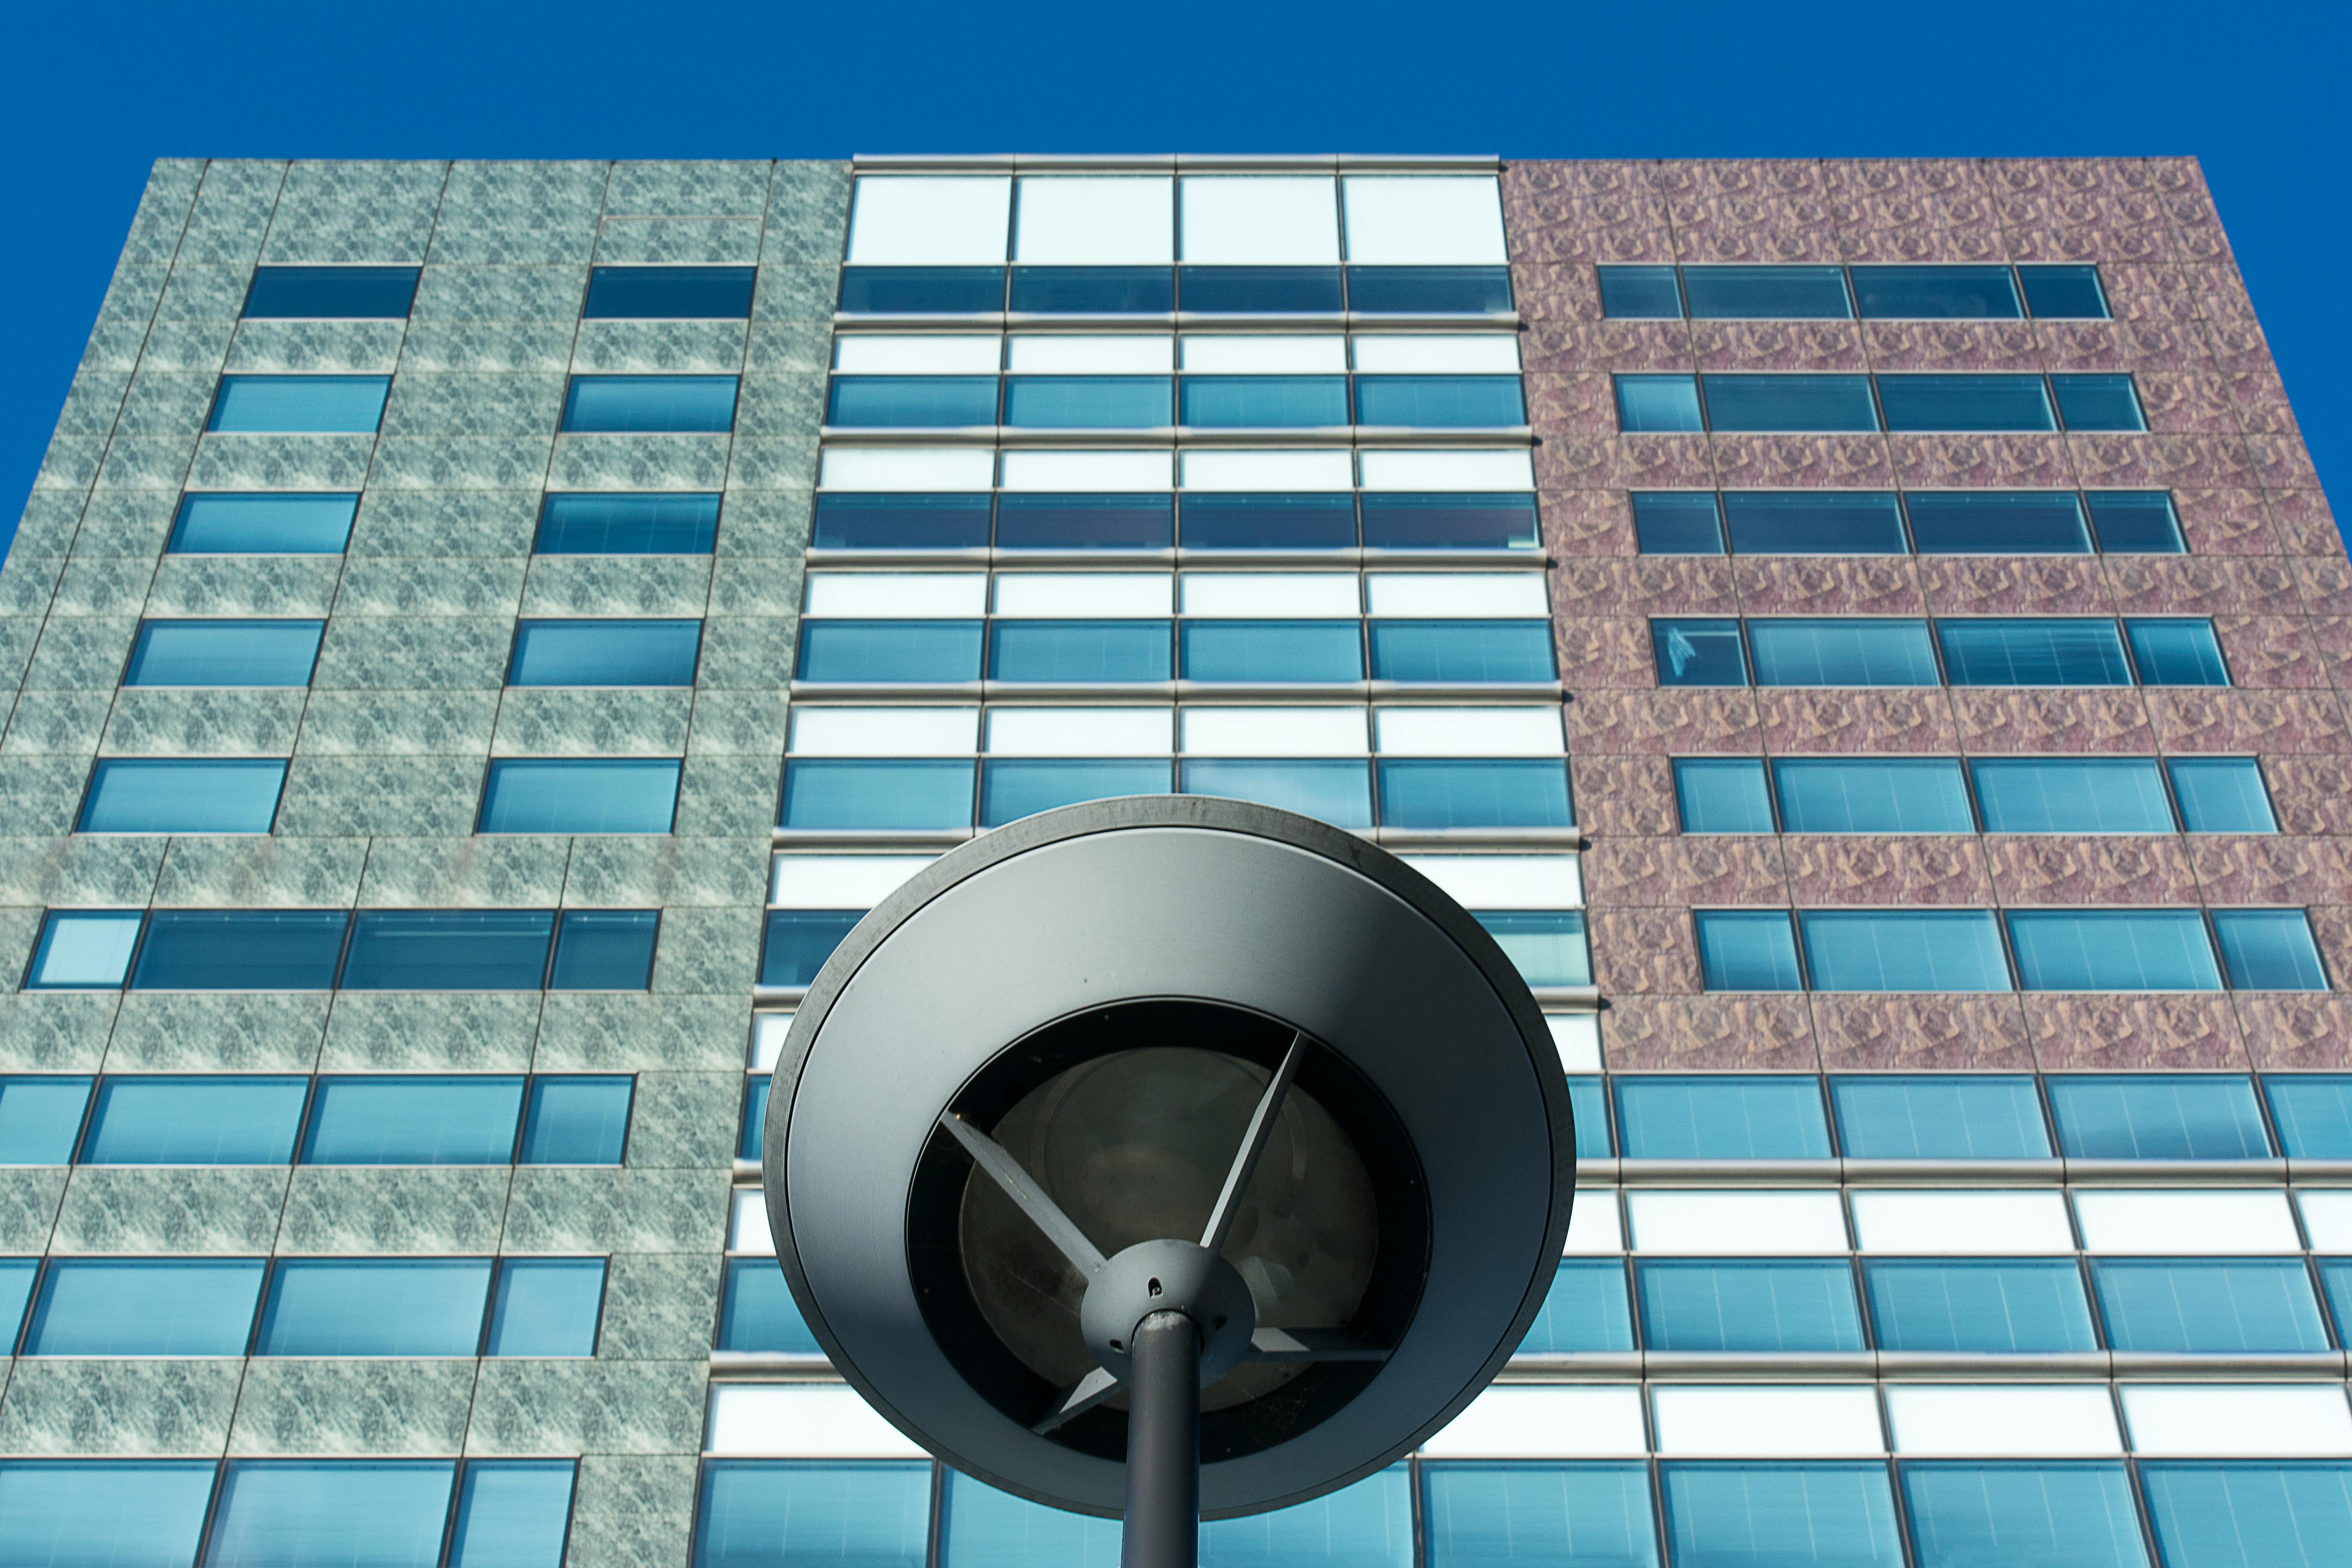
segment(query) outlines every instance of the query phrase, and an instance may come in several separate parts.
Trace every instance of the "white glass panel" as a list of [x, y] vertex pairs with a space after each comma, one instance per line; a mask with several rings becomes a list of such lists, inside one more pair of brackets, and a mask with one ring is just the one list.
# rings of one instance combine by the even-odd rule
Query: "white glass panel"
[[1335, 265], [1340, 260], [1336, 183], [1328, 176], [1204, 175], [1183, 178], [1181, 190], [1181, 260], [1194, 264], [1282, 265]]
[[956, 755], [975, 751], [979, 711], [974, 707], [912, 707], [841, 708], [799, 704], [793, 710], [790, 749], [795, 755], [874, 757]]
[[2352, 1253], [2352, 1190], [2303, 1190], [2296, 1194], [2311, 1250], [2315, 1252], [2339, 1254]]
[[994, 588], [994, 611], [999, 616], [1029, 617], [1118, 618], [1168, 616], [1171, 612], [1174, 582], [1167, 574], [998, 574]]
[[1851, 1194], [1858, 1244], [1863, 1250], [1934, 1255], [2027, 1255], [2073, 1252], [2074, 1244], [2062, 1193], [2053, 1190], [1969, 1191], [1856, 1190]]
[[1847, 1249], [1846, 1227], [1835, 1191], [1711, 1191], [1638, 1190], [1627, 1194], [1635, 1249], [1668, 1253], [1747, 1255], [1787, 1255], [1842, 1252]]
[[1565, 1072], [1599, 1072], [1602, 1065], [1600, 1022], [1596, 1014], [1554, 1014], [1546, 1016], [1546, 1021]]
[[1484, 1458], [1639, 1457], [1646, 1451], [1639, 1389], [1629, 1384], [1591, 1387], [1490, 1387], [1474, 1399], [1454, 1420], [1426, 1441], [1422, 1451], [1433, 1458]]
[[1027, 264], [1087, 266], [1164, 265], [1172, 261], [1174, 251], [1173, 180], [1166, 176], [1095, 176], [1038, 175], [1020, 178], [1016, 208], [1014, 259]]
[[1502, 265], [1507, 260], [1497, 180], [1493, 175], [1351, 175], [1344, 178], [1349, 261], [1361, 265]]
[[1586, 1256], [1613, 1254], [1626, 1250], [1615, 1189], [1603, 1187], [1579, 1188], [1571, 1210], [1570, 1224], [1564, 1241], [1563, 1251], [1566, 1256]]
[[1885, 1451], [1875, 1397], [1869, 1386], [1790, 1387], [1721, 1387], [1661, 1386], [1653, 1390], [1658, 1453], [1736, 1458], [1805, 1457], [1828, 1458], [1874, 1455]]
[[1223, 374], [1286, 373], [1291, 374], [1345, 374], [1347, 367], [1346, 339], [1339, 334], [1186, 334], [1182, 339], [1182, 366], [1187, 372]]
[[1070, 492], [1115, 492], [1165, 491], [1171, 488], [1171, 456], [1168, 451], [1007, 450], [1003, 455], [1003, 488], [1009, 490]]
[[996, 334], [917, 335], [913, 334], [844, 333], [835, 338], [835, 369], [848, 374], [996, 374], [1001, 363], [1002, 341]]
[[1915, 1457], [2090, 1457], [2119, 1454], [2124, 1450], [2111, 1399], [2105, 1384], [2075, 1386], [1890, 1386], [1886, 1394], [1895, 1451]]
[[812, 573], [807, 579], [806, 614], [814, 616], [892, 618], [971, 617], [983, 614], [987, 577], [982, 573], [941, 574], [908, 573], [876, 574]]
[[2275, 1254], [2301, 1251], [2302, 1246], [2283, 1191], [2093, 1191], [2077, 1189], [2074, 1198], [2085, 1250], [2106, 1253], [2189, 1255]]
[[869, 855], [777, 855], [770, 903], [778, 908], [849, 910], [870, 909], [932, 860], [932, 856]]
[[1546, 909], [1575, 908], [1581, 903], [1579, 861], [1574, 855], [1525, 856], [1501, 855], [1433, 855], [1403, 857], [1405, 862], [1425, 875], [1464, 908], [1476, 910]]
[[1014, 373], [1068, 374], [1170, 374], [1173, 367], [1173, 340], [1165, 334], [1034, 334], [1014, 335], [1010, 339], [1009, 369]]
[[1545, 617], [1550, 614], [1543, 574], [1528, 572], [1504, 574], [1450, 573], [1446, 574], [1367, 573], [1366, 581], [1371, 616], [1414, 617]]
[[866, 175], [856, 180], [847, 257], [850, 265], [1001, 266], [1005, 259], [1012, 183], [1010, 176]]
[[1475, 334], [1359, 334], [1352, 340], [1356, 370], [1376, 374], [1517, 374], [1520, 368], [1517, 342], [1514, 333], [1495, 332]]
[[2352, 1454], [2352, 1414], [2342, 1385], [2226, 1386], [2126, 1385], [2121, 1391], [2126, 1423], [2133, 1449], [2143, 1456], [2246, 1457], [2325, 1457]]
[[793, 1012], [772, 1012], [754, 1014], [749, 1064], [752, 1072], [772, 1073], [781, 1058], [782, 1050], [794, 1016]]
[[1531, 456], [1525, 450], [1514, 448], [1447, 451], [1364, 450], [1360, 454], [1365, 489], [1411, 491], [1521, 492], [1534, 489]]
[[1182, 577], [1182, 607], [1186, 616], [1253, 618], [1354, 618], [1360, 614], [1359, 580], [1354, 574], [1306, 574], [1187, 573]]
[[986, 447], [831, 447], [823, 451], [820, 483], [824, 489], [846, 491], [898, 491], [919, 492], [988, 490], [993, 479], [994, 453]]
[[1360, 707], [1235, 708], [1200, 706], [1182, 710], [1182, 747], [1188, 752], [1231, 756], [1298, 757], [1363, 754], [1368, 750], [1364, 710]]
[[1165, 756], [1171, 749], [1172, 710], [1166, 707], [1083, 708], [1058, 707], [991, 707], [988, 713], [987, 747], [991, 753], [1043, 756]]
[[772, 1256], [775, 1250], [763, 1194], [760, 1189], [736, 1188], [731, 1193], [727, 1247], [728, 1251]]
[[923, 1458], [925, 1452], [897, 1430], [852, 1389], [835, 1384], [720, 1384], [711, 1386], [706, 1447], [713, 1455], [825, 1458]]
[[1186, 450], [1181, 456], [1181, 483], [1185, 489], [1218, 491], [1325, 491], [1350, 489], [1353, 486], [1353, 469], [1349, 452], [1343, 448], [1308, 450]]
[[1392, 755], [1476, 757], [1558, 756], [1565, 749], [1560, 711], [1557, 707], [1476, 707], [1449, 708], [1397, 706], [1375, 709], [1375, 729], [1380, 751]]

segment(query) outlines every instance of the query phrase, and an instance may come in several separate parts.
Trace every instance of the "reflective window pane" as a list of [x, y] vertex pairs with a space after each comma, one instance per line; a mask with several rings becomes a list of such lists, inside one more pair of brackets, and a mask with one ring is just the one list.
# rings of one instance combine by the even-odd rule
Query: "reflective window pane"
[[373, 433], [378, 427], [389, 386], [388, 376], [230, 375], [222, 377], [206, 428], [218, 433]]
[[1367, 549], [1535, 549], [1540, 543], [1537, 508], [1533, 495], [1375, 492], [1363, 497], [1363, 539]]
[[2165, 763], [2186, 830], [2194, 833], [2274, 833], [2278, 829], [2256, 758], [2177, 758]]
[[[1559, 1264], [1544, 1304], [1515, 1353], [1527, 1355], [1629, 1351], [1634, 1347], [1624, 1267], [1614, 1259], [1565, 1259]], [[1607, 1202], [1608, 1194], [1597, 1192], [1579, 1197], [1579, 1202]]]
[[691, 687], [703, 625], [698, 619], [657, 620], [598, 619], [594, 620], [526, 620], [518, 624], [507, 684], [521, 687]]
[[1370, 827], [1372, 818], [1368, 766], [1363, 762], [1330, 760], [1190, 759], [1181, 764], [1180, 787], [1183, 793], [1253, 801], [1312, 816], [1341, 827]]
[[1248, 375], [1222, 376], [1193, 375], [1183, 377], [1181, 422], [1186, 426], [1208, 427], [1339, 426], [1349, 424], [1347, 381], [1341, 376]]
[[2140, 680], [2147, 686], [2229, 686], [2231, 679], [2210, 619], [2130, 619], [2124, 623]]
[[1662, 1352], [1849, 1352], [1864, 1348], [1849, 1266], [1843, 1260], [1739, 1261], [1677, 1259], [1636, 1261], [1644, 1347]]
[[92, 1081], [87, 1076], [0, 1077], [0, 1165], [62, 1165], [70, 1162], [80, 1131]]
[[336, 1568], [433, 1568], [439, 1555], [455, 1466], [448, 1460], [235, 1460], [226, 1468], [204, 1568], [306, 1568], [310, 1564], [334, 1564]]
[[1972, 832], [1974, 826], [1957, 760], [1842, 758], [1775, 760], [1771, 769], [1783, 831], [1792, 833], [1882, 834], [1949, 834]]
[[558, 492], [545, 497], [533, 548], [541, 554], [708, 554], [713, 550], [721, 499], [717, 494]]
[[2066, 1074], [2049, 1077], [2045, 1086], [2062, 1153], [2076, 1159], [2245, 1159], [2268, 1157], [2272, 1152], [2249, 1080], [2242, 1077], [2199, 1074], [2119, 1076]]
[[267, 834], [272, 826], [287, 764], [281, 760], [172, 759], [104, 759], [96, 763], [76, 829], [85, 833], [183, 834]]
[[1726, 491], [1721, 499], [1734, 553], [1903, 554], [1906, 550], [1902, 512], [1893, 492], [1779, 491]]
[[1379, 680], [1458, 682], [1547, 682], [1556, 679], [1550, 625], [1543, 621], [1446, 619], [1424, 621], [1375, 619], [1369, 624], [1372, 679]]
[[871, 1568], [927, 1568], [933, 1469], [928, 1461], [785, 1461], [715, 1459], [704, 1462], [698, 1501], [693, 1568], [799, 1568], [826, 1563]]
[[533, 1078], [519, 1160], [525, 1164], [616, 1165], [621, 1163], [628, 1128], [634, 1085], [626, 1076], [542, 1075]]
[[988, 494], [825, 493], [817, 497], [812, 543], [819, 548], [948, 550], [985, 548], [990, 542], [991, 505]]
[[2285, 1153], [2289, 1158], [2352, 1159], [2352, 1079], [2336, 1075], [2298, 1074], [2265, 1074], [2261, 1082]]
[[1602, 266], [1598, 268], [1602, 313], [1607, 318], [1676, 319], [1684, 315], [1675, 268], [1670, 266]]
[[1925, 622], [1890, 619], [1756, 619], [1748, 623], [1748, 642], [1759, 686], [1930, 686], [1938, 682]]
[[1174, 277], [1172, 268], [1142, 266], [1016, 266], [1012, 268], [1009, 309], [1017, 312], [1107, 314], [1165, 314], [1174, 309]]
[[1200, 1536], [1199, 1568], [1412, 1568], [1414, 1547], [1407, 1467], [1398, 1464], [1315, 1500], [1251, 1516], [1202, 1522]]
[[1569, 1076], [1568, 1088], [1574, 1122], [1576, 1152], [1579, 1159], [1608, 1159], [1615, 1153], [1610, 1135], [1605, 1086], [1599, 1077]]
[[1630, 497], [1639, 551], [1646, 554], [1719, 554], [1725, 551], [1717, 496], [1708, 491], [1633, 492]]
[[969, 826], [973, 808], [974, 763], [965, 760], [898, 758], [865, 760], [793, 758], [786, 763], [782, 825], [789, 828], [845, 830], [916, 830]]
[[413, 267], [264, 267], [257, 268], [241, 312], [246, 319], [398, 319], [409, 315], [420, 269]]
[[1189, 680], [1245, 682], [1325, 682], [1361, 680], [1364, 673], [1361, 635], [1356, 621], [1224, 620], [1187, 620], [1181, 628], [1183, 678]]
[[1739, 622], [1728, 619], [1660, 620], [1651, 622], [1659, 685], [1663, 687], [1737, 687], [1749, 684]]
[[2302, 1352], [2327, 1350], [2328, 1342], [2302, 1259], [2133, 1259], [2098, 1258], [2091, 1261], [2094, 1285], [2110, 1345], [2120, 1352], [2230, 1354]]
[[1527, 416], [1518, 377], [1505, 375], [1357, 376], [1355, 384], [1356, 422], [1367, 426], [1436, 427], [1504, 427], [1526, 425]]
[[269, 494], [210, 493], [187, 495], [181, 502], [167, 548], [171, 553], [338, 553], [345, 548], [356, 511], [358, 496], [348, 494]]
[[1915, 545], [1919, 553], [2087, 553], [2091, 547], [2080, 498], [2073, 491], [1908, 491], [1903, 496]]
[[2041, 376], [1971, 374], [1882, 374], [1876, 378], [1879, 397], [1890, 432], [2039, 432], [2057, 429], [2048, 395]]
[[2078, 432], [2137, 432], [2147, 429], [2131, 374], [2053, 374], [2050, 380], [2066, 429]]
[[46, 915], [24, 983], [26, 989], [115, 989], [122, 985], [144, 920], [138, 910], [52, 910]]
[[672, 828], [681, 765], [677, 761], [628, 759], [562, 760], [496, 760], [490, 764], [477, 829], [483, 833], [588, 834], [667, 834]]
[[175, 910], [153, 913], [131, 980], [133, 989], [196, 991], [274, 990], [326, 990], [334, 984], [349, 917], [341, 910]]
[[2019, 758], [1973, 761], [1970, 764], [1987, 833], [2169, 833], [2174, 824], [2155, 759]]
[[2022, 1354], [2090, 1352], [2098, 1348], [2080, 1274], [2073, 1259], [1872, 1259], [1864, 1262], [1864, 1277], [1878, 1347], [1895, 1352]]
[[522, 1100], [523, 1079], [514, 1076], [329, 1078], [320, 1079], [301, 1152], [304, 1164], [506, 1164], [514, 1158], [516, 1126]]
[[2164, 1568], [2321, 1568], [2352, 1560], [2352, 1467], [2338, 1463], [2229, 1462], [2143, 1462], [2138, 1470]]
[[1424, 1523], [1430, 1568], [1657, 1568], [1658, 1558], [1647, 1468], [1640, 1464], [1575, 1464], [1543, 1462], [1429, 1463], [1423, 1465]]
[[1752, 758], [1675, 759], [1673, 767], [1682, 831], [1685, 833], [1770, 833], [1774, 826], [1763, 761]]
[[1997, 1563], [2007, 1568], [2146, 1568], [2147, 1559], [2128, 1481], [2121, 1463], [1909, 1463], [1900, 1467], [1905, 1500], [1917, 1568], [1977, 1568]]
[[1822, 991], [1990, 992], [2011, 989], [1999, 936], [1990, 912], [1969, 910], [1809, 911], [1799, 917], [1811, 986]]
[[811, 620], [803, 621], [796, 676], [809, 681], [893, 683], [954, 683], [978, 680], [982, 670], [982, 623], [975, 620]]
[[1711, 374], [1702, 378], [1708, 426], [1717, 432], [1867, 432], [1880, 428], [1868, 377], [1862, 374]]
[[[1171, 386], [1164, 377], [1127, 375], [1082, 376], [1030, 375], [1006, 378], [1003, 422], [1006, 426], [1039, 428], [1150, 428], [1171, 424]], [[977, 419], [961, 422], [987, 423]]]
[[1164, 794], [1171, 790], [1171, 765], [1162, 759], [992, 759], [983, 767], [980, 826], [994, 826], [1061, 805], [1122, 795]]
[[803, 986], [809, 984], [839, 942], [863, 917], [865, 910], [780, 910], [768, 911], [760, 984], [766, 985]]
[[659, 922], [657, 910], [572, 910], [564, 911], [560, 923], [555, 958], [547, 984], [552, 990], [644, 991], [649, 983]]
[[2106, 319], [2110, 313], [2095, 265], [2021, 265], [2017, 268], [2032, 314], [2038, 319]]
[[1703, 427], [1696, 379], [1689, 374], [1617, 374], [1612, 378], [1622, 432], [1632, 433], [1699, 432]]
[[1529, 759], [1493, 760], [1419, 759], [1411, 761], [1381, 761], [1378, 765], [1381, 823], [1388, 826], [1424, 828], [1566, 827], [1572, 823], [1567, 773], [1563, 763]]
[[2114, 622], [2103, 619], [2040, 618], [2017, 620], [1968, 619], [1937, 621], [1936, 629], [1949, 683], [1955, 686], [2120, 686], [2130, 684], [2130, 675]]
[[2027, 990], [2088, 991], [2219, 990], [2221, 984], [2202, 920], [2196, 910], [2014, 910], [2006, 915], [2021, 982]]
[[1660, 1466], [1660, 1482], [1673, 1562], [1685, 1568], [1902, 1568], [1902, 1550], [1884, 1464], [1874, 1463], [1670, 1463]]
[[728, 1258], [723, 1280], [718, 1348], [722, 1351], [816, 1355], [824, 1353], [793, 1299], [782, 1270], [773, 1258]]
[[1119, 1521], [1070, 1513], [1012, 1496], [960, 1473], [946, 1474], [940, 1524], [940, 1568], [1025, 1568], [1034, 1563], [1053, 1563], [1061, 1568], [1109, 1568], [1120, 1559], [1121, 1540]]
[[1348, 549], [1357, 543], [1355, 510], [1351, 499], [1344, 494], [1188, 494], [1181, 500], [1181, 542], [1187, 549]]
[[25, 1354], [63, 1356], [240, 1356], [245, 1354], [265, 1269], [261, 1259], [133, 1258], [53, 1258], [44, 1273], [25, 1342]]
[[1191, 312], [1268, 313], [1330, 313], [1344, 309], [1344, 286], [1339, 267], [1185, 266], [1179, 268], [1179, 310]]
[[2040, 1159], [2052, 1154], [2033, 1080], [2025, 1077], [1874, 1075], [1833, 1077], [1831, 1089], [1843, 1154], [1857, 1159]]
[[1842, 269], [1834, 266], [1688, 266], [1680, 269], [1690, 316], [1694, 319], [1846, 319], [1853, 314]]
[[2009, 267], [1994, 265], [1952, 266], [1883, 265], [1853, 267], [1850, 271], [1859, 314], [1865, 319], [2016, 319], [2023, 314]]
[[100, 1084], [79, 1158], [87, 1163], [281, 1165], [290, 1160], [310, 1085], [303, 1077], [222, 1077], [112, 1076]]
[[1513, 310], [1509, 269], [1506, 267], [1465, 266], [1352, 266], [1346, 268], [1349, 309], [1359, 313], [1432, 314], [1496, 313]]
[[1803, 988], [1788, 914], [1785, 910], [1695, 910], [1693, 915], [1704, 985], [1707, 991], [1794, 991]]
[[1592, 984], [1591, 961], [1582, 913], [1574, 911], [1473, 911], [1474, 915], [1531, 986], [1580, 986]]
[[361, 910], [356, 918], [341, 983], [346, 989], [441, 991], [504, 991], [541, 989], [554, 921], [551, 910]]
[[194, 1561], [217, 1467], [213, 1460], [77, 1459], [0, 1461], [0, 1568], [187, 1568]]
[[1621, 1151], [1625, 1158], [1704, 1159], [1827, 1158], [1832, 1152], [1818, 1079], [1809, 1075], [1710, 1076], [1618, 1077], [1613, 1079]]
[[572, 1357], [593, 1355], [605, 1277], [605, 1259], [593, 1258], [508, 1258], [499, 1264], [484, 1352], [489, 1356]]
[[727, 432], [733, 427], [738, 380], [732, 375], [574, 375], [570, 382], [561, 428], [574, 433], [671, 433]]
[[466, 1466], [448, 1558], [448, 1568], [561, 1568], [574, 1479], [574, 1463], [569, 1459], [471, 1461]]
[[1006, 494], [998, 502], [995, 542], [1000, 548], [1074, 549], [1165, 549], [1174, 542], [1173, 499], [1168, 495]]
[[2212, 911], [2213, 931], [2232, 987], [2241, 990], [2321, 991], [2329, 987], [2306, 914], [2301, 910], [2230, 910]]
[[326, 1356], [471, 1356], [477, 1354], [492, 1264], [487, 1258], [298, 1258], [278, 1260], [271, 1272], [255, 1352], [261, 1355]]
[[2085, 497], [2101, 551], [2111, 552], [2181, 553], [2186, 548], [2169, 493], [2162, 491], [2090, 491]]
[[593, 267], [582, 313], [587, 319], [744, 320], [750, 317], [756, 273], [754, 268], [673, 266], [624, 267]]
[[1087, 683], [1168, 680], [1172, 675], [1170, 623], [1158, 620], [998, 620], [993, 626], [990, 643], [989, 679], [1000, 680], [1049, 683]]
[[850, 267], [842, 268], [839, 309], [845, 313], [908, 314], [994, 312], [1005, 308], [1005, 269], [999, 267]]

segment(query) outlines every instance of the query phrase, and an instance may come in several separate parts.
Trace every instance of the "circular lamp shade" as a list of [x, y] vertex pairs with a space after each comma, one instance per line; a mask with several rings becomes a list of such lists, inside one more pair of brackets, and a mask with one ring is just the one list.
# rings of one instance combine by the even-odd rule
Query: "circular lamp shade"
[[944, 855], [881, 903], [849, 934], [810, 986], [777, 1066], [764, 1134], [765, 1196], [782, 1264], [807, 1324], [842, 1374], [905, 1434], [960, 1469], [1035, 1501], [1102, 1516], [1121, 1511], [1126, 1449], [1125, 1352], [1134, 1305], [1178, 1285], [1202, 1331], [1201, 1507], [1213, 1519], [1295, 1504], [1357, 1479], [1410, 1452], [1482, 1390], [1525, 1333], [1553, 1279], [1573, 1199], [1573, 1135], [1562, 1068], [1528, 986], [1479, 924], [1419, 873], [1365, 840], [1310, 819], [1246, 803], [1171, 795], [1098, 801], [1028, 817]]

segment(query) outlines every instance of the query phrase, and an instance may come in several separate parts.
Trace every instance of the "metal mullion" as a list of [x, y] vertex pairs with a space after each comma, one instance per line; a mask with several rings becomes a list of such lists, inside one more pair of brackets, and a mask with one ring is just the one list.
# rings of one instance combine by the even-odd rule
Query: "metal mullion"
[[945, 1498], [949, 1481], [948, 1468], [935, 1457], [930, 1462], [930, 1484], [928, 1503], [927, 1535], [925, 1552], [926, 1568], [940, 1568], [942, 1560], [943, 1527], [946, 1519]]

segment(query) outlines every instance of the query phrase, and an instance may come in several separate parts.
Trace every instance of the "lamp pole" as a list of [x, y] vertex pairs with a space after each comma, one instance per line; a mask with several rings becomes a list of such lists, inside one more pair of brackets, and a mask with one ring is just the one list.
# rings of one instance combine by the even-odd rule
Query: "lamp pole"
[[1189, 1317], [1171, 1310], [1150, 1313], [1137, 1325], [1130, 1344], [1131, 1374], [1121, 1568], [1196, 1568], [1199, 1511], [1200, 1331]]

